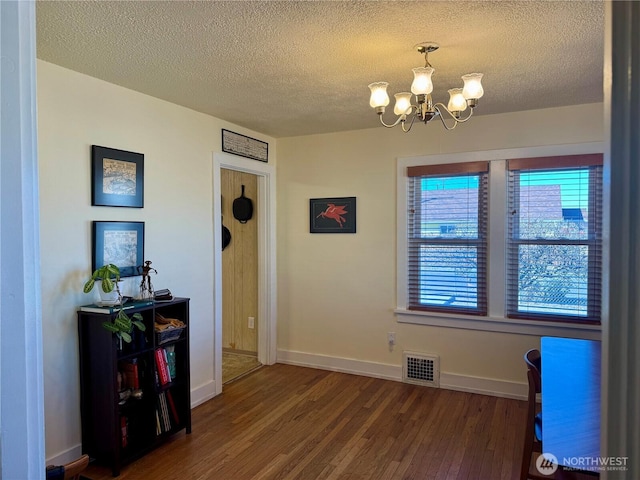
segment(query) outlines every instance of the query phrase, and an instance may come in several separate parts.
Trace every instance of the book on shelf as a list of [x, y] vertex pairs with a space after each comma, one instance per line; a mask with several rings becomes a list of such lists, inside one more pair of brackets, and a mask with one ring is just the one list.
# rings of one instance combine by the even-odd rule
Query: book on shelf
[[133, 359], [133, 360], [123, 363], [122, 368], [124, 372], [124, 384], [126, 388], [136, 389], [140, 389], [139, 382], [139, 377], [137, 359]]
[[123, 448], [127, 446], [128, 444], [128, 422], [127, 417], [123, 416], [120, 417], [121, 435], [121, 443]]
[[164, 365], [165, 366], [167, 375], [170, 382], [174, 380], [175, 371], [173, 376], [172, 376], [169, 359], [170, 355], [168, 355], [167, 349], [163, 347], [162, 349], [164, 360], [163, 366]]
[[166, 397], [164, 391], [158, 395], [158, 406], [156, 411], [158, 413], [161, 430], [163, 432], [167, 432], [171, 430], [171, 423], [169, 418], [169, 414]]
[[175, 425], [179, 425], [179, 418], [177, 410], [170, 390], [167, 390], [166, 393], [167, 400], [174, 420]]
[[164, 349], [160, 348], [155, 350], [155, 357], [157, 369], [158, 377], [159, 377], [160, 385], [165, 385], [171, 381], [168, 372], [166, 361], [164, 354]]
[[175, 345], [169, 345], [164, 347], [166, 354], [166, 359], [170, 377], [174, 380], [176, 379], [176, 362]]
[[171, 430], [171, 424], [169, 416], [168, 406], [167, 403], [166, 396], [163, 392], [161, 399], [162, 397], [163, 406], [165, 414], [165, 422], [166, 430], [169, 431]]
[[117, 313], [120, 309], [125, 310], [152, 305], [153, 305], [153, 301], [149, 300], [133, 300], [120, 305], [104, 306], [97, 304], [91, 304], [78, 307], [80, 311], [90, 313], [110, 314]]
[[156, 422], [156, 435], [160, 435], [162, 432], [159, 416], [159, 412], [157, 407], [155, 412]]
[[174, 297], [169, 289], [162, 289], [160, 290], [156, 290], [154, 293], [154, 300], [157, 302], [163, 302], [172, 301]]

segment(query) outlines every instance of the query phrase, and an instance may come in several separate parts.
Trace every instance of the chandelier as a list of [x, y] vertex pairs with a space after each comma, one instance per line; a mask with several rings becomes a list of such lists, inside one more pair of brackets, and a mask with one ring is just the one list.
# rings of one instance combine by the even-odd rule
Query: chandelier
[[[405, 133], [409, 132], [416, 119], [426, 124], [438, 116], [447, 130], [451, 130], [456, 127], [458, 123], [464, 123], [470, 119], [479, 100], [484, 93], [481, 83], [483, 73], [473, 73], [461, 76], [464, 82], [463, 88], [453, 88], [448, 90], [450, 97], [447, 107], [441, 103], [433, 103], [432, 97], [433, 85], [431, 77], [435, 70], [428, 61], [428, 54], [440, 48], [437, 43], [428, 42], [414, 46], [420, 54], [424, 54], [425, 60], [425, 67], [413, 68], [414, 78], [411, 88], [411, 93], [407, 92], [398, 93], [394, 95], [395, 99], [394, 114], [398, 116], [394, 123], [390, 124], [385, 123], [383, 119], [385, 108], [389, 103], [389, 96], [387, 92], [388, 82], [376, 82], [369, 85], [371, 91], [370, 106], [375, 109], [383, 126], [390, 128], [400, 124]], [[412, 92], [415, 96], [417, 104], [412, 104], [411, 100]], [[468, 113], [464, 118], [461, 114], [469, 108]], [[411, 117], [407, 128], [406, 124], [409, 116]]]

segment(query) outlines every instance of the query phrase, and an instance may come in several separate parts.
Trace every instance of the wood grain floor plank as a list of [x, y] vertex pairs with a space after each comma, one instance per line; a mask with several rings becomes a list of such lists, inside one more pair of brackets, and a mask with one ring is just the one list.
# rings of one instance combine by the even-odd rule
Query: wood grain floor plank
[[[223, 394], [192, 410], [192, 435], [178, 434], [162, 446], [122, 469], [120, 480], [152, 479], [253, 480], [394, 480], [427, 479], [516, 480], [519, 471], [520, 445], [526, 413], [525, 402], [412, 385], [371, 378], [286, 365], [264, 367], [224, 387]], [[112, 479], [109, 468], [91, 463], [85, 475], [93, 480]]]

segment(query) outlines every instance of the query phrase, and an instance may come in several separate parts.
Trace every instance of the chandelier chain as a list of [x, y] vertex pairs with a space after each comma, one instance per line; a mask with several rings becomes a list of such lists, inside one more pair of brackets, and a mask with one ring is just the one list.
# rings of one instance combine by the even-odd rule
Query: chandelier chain
[[428, 59], [428, 57], [429, 51], [427, 50], [426, 49], [424, 54], [425, 56], [425, 67], [431, 67], [433, 68]]

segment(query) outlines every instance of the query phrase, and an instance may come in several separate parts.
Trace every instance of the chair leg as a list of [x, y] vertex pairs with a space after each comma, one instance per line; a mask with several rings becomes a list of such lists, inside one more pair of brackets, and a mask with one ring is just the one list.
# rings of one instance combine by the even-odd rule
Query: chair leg
[[532, 443], [529, 439], [529, 441], [525, 438], [521, 465], [520, 480], [527, 480], [529, 477], [529, 471], [531, 463], [531, 459], [533, 451], [532, 447], [533, 447]]

